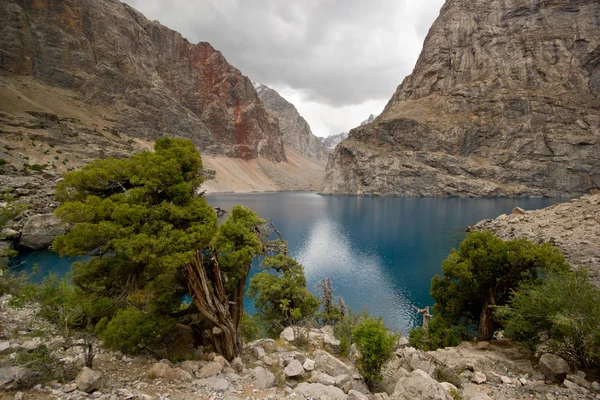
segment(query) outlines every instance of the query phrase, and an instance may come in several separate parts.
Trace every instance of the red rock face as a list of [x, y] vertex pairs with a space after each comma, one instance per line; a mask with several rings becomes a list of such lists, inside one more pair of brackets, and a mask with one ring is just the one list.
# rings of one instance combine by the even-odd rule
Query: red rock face
[[250, 159], [262, 156], [274, 161], [285, 161], [282, 138], [277, 122], [268, 116], [249, 79], [227, 62], [223, 55], [208, 43], [191, 44], [178, 33], [146, 18], [134, 9], [116, 0], [5, 0], [0, 3], [0, 69], [8, 74], [31, 75], [48, 84], [76, 91], [90, 103], [109, 106], [115, 112], [110, 117], [116, 129], [133, 136], [149, 139], [167, 135], [191, 138], [203, 152]]

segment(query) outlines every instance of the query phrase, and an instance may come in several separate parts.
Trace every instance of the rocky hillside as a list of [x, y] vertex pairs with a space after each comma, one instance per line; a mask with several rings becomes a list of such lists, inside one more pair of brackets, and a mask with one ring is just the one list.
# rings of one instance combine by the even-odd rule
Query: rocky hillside
[[301, 154], [314, 159], [326, 162], [329, 151], [327, 147], [322, 143], [320, 139], [313, 134], [309, 125], [305, 119], [301, 116], [294, 105], [286, 100], [275, 90], [265, 85], [256, 82], [254, 85], [261, 101], [269, 112], [278, 120], [284, 143], [291, 147], [294, 150]]
[[600, 194], [595, 194], [572, 200], [568, 203], [556, 204], [544, 209], [532, 211], [526, 211], [516, 208], [511, 215], [502, 215], [495, 219], [483, 220], [468, 229], [479, 230], [489, 229], [497, 236], [505, 240], [523, 238], [536, 243], [542, 243], [547, 242], [560, 249], [573, 267], [583, 266], [589, 269], [589, 276], [596, 285], [600, 286], [600, 222]]
[[336, 135], [331, 135], [322, 139], [325, 146], [331, 149], [335, 148], [339, 143], [348, 137], [348, 133], [347, 132], [343, 132]]
[[[371, 400], [432, 400], [587, 399], [597, 399], [600, 386], [581, 371], [570, 371], [564, 360], [550, 354], [542, 355], [538, 364], [526, 348], [504, 340], [476, 343], [464, 343], [457, 347], [425, 352], [409, 347], [405, 338], [399, 339], [392, 360], [384, 367], [382, 383], [373, 392], [369, 390], [354, 364], [358, 353], [354, 350], [349, 357], [339, 357], [339, 341], [333, 336], [331, 327], [310, 330], [308, 347], [297, 347], [293, 328], [286, 328], [278, 340], [262, 339], [247, 344], [241, 355], [230, 362], [202, 347], [195, 347], [191, 328], [182, 325], [151, 352], [133, 357], [106, 349], [95, 340], [91, 341], [94, 354], [92, 369], [84, 367], [84, 353], [77, 344], [86, 343], [75, 337], [67, 341], [58, 328], [37, 316], [40, 307], [32, 303], [17, 307], [11, 305], [9, 296], [2, 296], [0, 303], [0, 399], [52, 399], [81, 400], [90, 399], [111, 400], [115, 399], [172, 400], [220, 399]], [[62, 371], [62, 384], [52, 379], [51, 372]], [[168, 354], [187, 361], [172, 362], [166, 359], [158, 360]]]
[[276, 123], [268, 114], [259, 100], [250, 80], [229, 64], [220, 52], [207, 43], [191, 44], [177, 32], [149, 20], [132, 8], [116, 0], [76, 0], [67, 2], [8, 0], [0, 2], [0, 71], [7, 76], [31, 76], [49, 86], [73, 91], [75, 96], [89, 105], [107, 108], [107, 113], [99, 115], [111, 130], [137, 138], [150, 140], [166, 135], [190, 138], [203, 152], [250, 159], [261, 156], [274, 161], [285, 161], [281, 136]]
[[600, 184], [600, 3], [594, 0], [514, 1], [468, 0], [448, 0], [430, 30], [413, 73], [402, 82], [382, 113], [373, 123], [352, 130], [348, 139], [338, 146], [329, 159], [323, 192], [376, 195], [419, 196], [565, 196], [586, 192]]

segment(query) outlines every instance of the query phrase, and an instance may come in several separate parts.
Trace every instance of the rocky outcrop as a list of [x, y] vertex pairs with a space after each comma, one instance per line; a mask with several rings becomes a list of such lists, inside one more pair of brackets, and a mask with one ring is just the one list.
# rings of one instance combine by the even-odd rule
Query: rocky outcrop
[[382, 113], [372, 123], [352, 130], [348, 138], [330, 155], [323, 189], [324, 193], [410, 196], [565, 196], [586, 192], [600, 185], [600, 26], [600, 3], [593, 0], [568, 1], [564, 0], [536, 1], [447, 0], [429, 33], [413, 73], [402, 82]]
[[63, 224], [52, 214], [41, 214], [33, 216], [26, 221], [23, 228], [19, 242], [19, 246], [32, 250], [39, 250], [48, 248], [52, 243], [56, 236], [62, 235], [66, 233], [69, 228]]
[[207, 43], [192, 44], [178, 33], [147, 19], [133, 8], [116, 0], [31, 1], [19, 0], [8, 0], [0, 3], [0, 70], [11, 76], [31, 76], [50, 86], [75, 92], [91, 107], [104, 108], [103, 120], [113, 131], [148, 140], [167, 135], [190, 138], [203, 152], [247, 159], [263, 157], [276, 162], [285, 160], [281, 135], [276, 122], [265, 110], [250, 80], [229, 64], [220, 52]]
[[301, 116], [295, 106], [282, 97], [277, 91], [265, 85], [256, 82], [254, 85], [261, 101], [269, 112], [278, 120], [284, 143], [301, 154], [311, 158], [323, 161], [327, 161], [329, 150], [312, 132], [310, 127], [306, 120]]
[[539, 210], [529, 211], [521, 211], [515, 210], [511, 215], [502, 215], [495, 219], [481, 221], [469, 228], [471, 230], [482, 230], [489, 229], [497, 236], [505, 240], [514, 239], [526, 239], [536, 243], [549, 243], [561, 250], [572, 267], [584, 266], [589, 269], [589, 277], [596, 285], [600, 286], [600, 234], [600, 194], [585, 196]]

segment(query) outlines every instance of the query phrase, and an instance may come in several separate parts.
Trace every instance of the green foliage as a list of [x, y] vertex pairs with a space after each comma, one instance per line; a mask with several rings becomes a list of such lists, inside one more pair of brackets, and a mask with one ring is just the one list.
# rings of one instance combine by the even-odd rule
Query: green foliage
[[36, 164], [31, 165], [27, 164], [24, 164], [24, 167], [31, 170], [36, 171], [41, 171], [45, 169], [45, 167], [44, 165]]
[[549, 273], [541, 283], [533, 282], [524, 284], [513, 295], [508, 304], [498, 309], [497, 314], [504, 325], [504, 334], [508, 337], [524, 343], [534, 350], [540, 343], [540, 336], [546, 336], [550, 339], [543, 344], [553, 352], [560, 354], [575, 363], [590, 367], [600, 367], [600, 291], [591, 283], [585, 270]]
[[4, 159], [0, 158], [0, 166], [2, 166], [8, 164], [8, 161]]
[[386, 362], [391, 358], [396, 340], [398, 335], [389, 334], [380, 316], [376, 321], [370, 317], [363, 320], [352, 332], [353, 339], [360, 353], [360, 357], [357, 361], [357, 367], [368, 384], [371, 388], [381, 380], [381, 369]]
[[46, 382], [54, 380], [64, 383], [72, 381], [78, 372], [74, 367], [68, 366], [63, 362], [44, 346], [42, 346], [32, 351], [25, 351], [19, 352], [15, 360], [15, 365], [26, 366], [32, 376], [32, 380], [28, 384], [33, 385], [38, 382]]
[[[156, 141], [155, 152], [142, 152], [126, 160], [109, 159], [97, 160], [77, 171], [67, 173], [56, 189], [57, 199], [63, 203], [55, 212], [62, 220], [75, 225], [67, 234], [55, 239], [53, 246], [63, 256], [92, 256], [74, 264], [73, 282], [91, 297], [91, 304], [116, 304], [112, 311], [113, 315], [120, 308], [131, 306], [150, 313], [163, 314], [176, 310], [187, 288], [182, 268], [192, 260], [194, 248], [207, 248], [216, 229], [216, 214], [205, 200], [194, 195], [202, 179], [199, 172], [202, 167], [200, 156], [190, 140], [162, 138]], [[103, 316], [92, 315], [95, 323]]]
[[480, 325], [479, 332], [487, 339], [491, 334], [491, 325], [490, 306], [505, 304], [509, 297], [510, 290], [517, 288], [521, 283], [536, 280], [539, 270], [556, 271], [568, 270], [568, 265], [563, 256], [559, 251], [548, 244], [539, 245], [523, 240], [504, 241], [496, 237], [489, 231], [469, 233], [466, 239], [461, 242], [459, 250], [453, 250], [442, 265], [443, 277], [436, 275], [432, 280], [430, 294], [436, 302], [433, 314], [440, 314], [449, 324], [458, 325], [462, 319], [470, 322], [479, 323], [482, 317], [486, 317], [485, 322]]
[[343, 336], [340, 340], [339, 352], [342, 357], [347, 357], [349, 354], [351, 344], [350, 340], [348, 336]]
[[[127, 308], [119, 311], [105, 326], [106, 327], [101, 334], [106, 346], [110, 348], [117, 349], [127, 353], [136, 353], [140, 351], [145, 347], [156, 342], [166, 333], [173, 328], [175, 324], [175, 320], [169, 317], [152, 314], [147, 314], [135, 308]], [[99, 324], [99, 326], [104, 326], [106, 319]]]
[[263, 328], [261, 325], [261, 321], [256, 316], [250, 315], [244, 312], [242, 318], [240, 325], [240, 329], [242, 337], [245, 342], [250, 342], [258, 339], [263, 337]]
[[293, 259], [282, 254], [265, 258], [263, 263], [267, 270], [256, 275], [251, 279], [249, 289], [247, 293], [248, 297], [253, 299], [258, 314], [266, 326], [268, 334], [274, 336], [279, 333], [287, 326], [296, 324], [312, 315], [319, 308], [319, 301], [313, 294], [308, 291], [302, 265], [298, 263]]
[[447, 382], [452, 384], [458, 388], [462, 388], [462, 382], [459, 376], [452, 370], [448, 368], [444, 367], [439, 367], [434, 370], [433, 378], [440, 382]]
[[462, 326], [453, 326], [443, 319], [442, 315], [436, 315], [429, 321], [428, 330], [421, 327], [411, 329], [409, 333], [409, 342], [412, 347], [427, 351], [432, 351], [440, 348], [457, 346], [466, 336], [466, 329]]

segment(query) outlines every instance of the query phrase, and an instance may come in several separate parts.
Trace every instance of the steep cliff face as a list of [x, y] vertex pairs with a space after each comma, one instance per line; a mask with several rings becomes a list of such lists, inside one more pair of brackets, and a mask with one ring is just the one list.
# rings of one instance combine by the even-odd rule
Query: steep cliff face
[[9, 75], [31, 76], [50, 86], [74, 91], [90, 106], [108, 107], [108, 115], [104, 119], [111, 125], [110, 129], [138, 138], [151, 140], [164, 135], [189, 137], [204, 153], [249, 159], [263, 157], [276, 162], [286, 160], [278, 124], [265, 110], [249, 79], [245, 77], [208, 43], [191, 44], [178, 33], [147, 19], [134, 9], [116, 0], [2, 0], [0, 4], [0, 70]]
[[413, 73], [403, 81], [381, 115], [373, 123], [354, 129], [330, 156], [323, 191], [327, 193], [340, 193], [407, 196], [563, 196], [586, 192], [600, 184], [600, 2], [593, 0], [568, 1], [564, 0], [447, 0], [429, 33]]
[[268, 111], [278, 120], [284, 143], [301, 154], [305, 156], [326, 162], [330, 150], [324, 145], [320, 139], [313, 134], [309, 125], [305, 119], [301, 116], [294, 105], [286, 100], [275, 90], [265, 85], [259, 83], [255, 83], [255, 87], [259, 97]]

